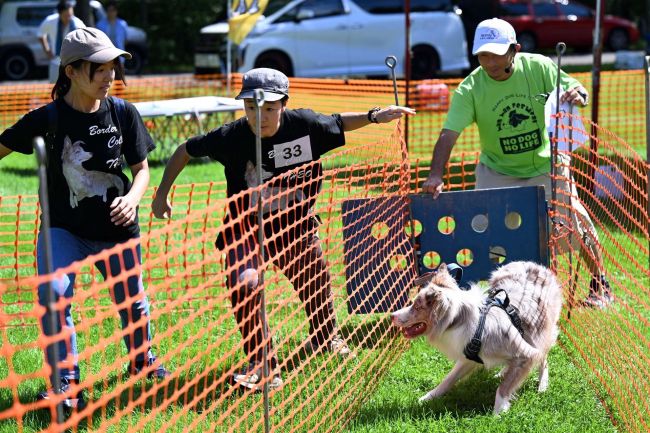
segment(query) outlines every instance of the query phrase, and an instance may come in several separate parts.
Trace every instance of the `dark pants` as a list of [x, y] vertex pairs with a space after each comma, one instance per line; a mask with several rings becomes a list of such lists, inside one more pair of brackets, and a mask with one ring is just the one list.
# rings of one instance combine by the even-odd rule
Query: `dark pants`
[[[294, 226], [272, 241], [265, 241], [267, 260], [275, 264], [289, 280], [298, 294], [310, 323], [310, 336], [312, 345], [317, 348], [330, 341], [334, 335], [336, 325], [331, 290], [331, 279], [322, 251], [317, 231], [319, 223], [315, 217], [309, 217], [309, 221], [301, 226]], [[229, 272], [228, 282], [234, 314], [244, 342], [244, 350], [251, 362], [261, 361], [263, 356], [263, 330], [261, 324], [261, 292], [258, 279], [258, 257], [254, 253], [257, 242], [256, 233], [251, 232], [246, 235], [246, 241], [228, 250], [226, 266]], [[271, 351], [271, 343], [269, 338], [267, 353]], [[274, 368], [277, 361], [273, 358], [271, 367]]]

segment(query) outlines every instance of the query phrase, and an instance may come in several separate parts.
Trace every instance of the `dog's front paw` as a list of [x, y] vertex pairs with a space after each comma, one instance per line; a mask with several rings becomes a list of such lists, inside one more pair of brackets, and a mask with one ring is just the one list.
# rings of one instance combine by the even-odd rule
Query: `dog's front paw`
[[420, 397], [418, 401], [421, 403], [432, 400], [440, 396], [437, 394], [435, 389], [431, 391], [430, 391], [426, 394], [421, 397]]
[[504, 412], [507, 412], [510, 408], [510, 400], [507, 398], [502, 397], [498, 392], [497, 392], [495, 400], [495, 404], [493, 412], [494, 415], [498, 415]]

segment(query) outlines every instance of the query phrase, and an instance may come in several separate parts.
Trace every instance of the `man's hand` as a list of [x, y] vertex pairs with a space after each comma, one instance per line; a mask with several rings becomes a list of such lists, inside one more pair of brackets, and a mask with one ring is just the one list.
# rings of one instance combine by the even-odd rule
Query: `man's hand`
[[560, 103], [568, 102], [569, 104], [585, 106], [589, 103], [588, 102], [589, 96], [587, 91], [583, 86], [579, 86], [572, 89], [563, 92], [560, 98]]
[[442, 191], [444, 185], [442, 180], [440, 176], [435, 176], [429, 175], [422, 185], [422, 192], [432, 194], [433, 199], [438, 199], [437, 198]]
[[161, 219], [167, 219], [171, 218], [172, 208], [166, 194], [161, 194], [157, 192], [152, 202], [152, 211], [155, 217]]

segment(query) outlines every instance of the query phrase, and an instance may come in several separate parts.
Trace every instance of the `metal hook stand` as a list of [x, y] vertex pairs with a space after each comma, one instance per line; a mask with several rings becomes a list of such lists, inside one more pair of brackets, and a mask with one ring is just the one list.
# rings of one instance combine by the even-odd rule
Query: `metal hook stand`
[[[43, 244], [46, 274], [53, 274], [52, 245], [50, 229], [50, 219], [47, 176], [47, 159], [45, 143], [42, 137], [34, 137], [33, 144], [37, 161], [39, 182], [39, 199], [42, 212], [40, 233], [43, 237]], [[46, 350], [48, 363], [53, 367], [50, 378], [54, 394], [60, 394], [61, 377], [58, 365], [58, 348], [55, 346], [59, 343], [57, 342], [51, 344]], [[51, 277], [48, 278], [45, 303], [46, 307], [45, 320], [49, 321], [49, 327], [53, 330], [57, 329], [57, 325], [56, 298]], [[56, 405], [56, 422], [60, 425], [64, 423], [64, 415], [62, 401]]]
[[[257, 210], [258, 228], [259, 267], [258, 286], [260, 293], [260, 318], [262, 323], [263, 337], [264, 341], [263, 348], [263, 360], [262, 379], [264, 383], [263, 388], [264, 422], [266, 433], [270, 432], [269, 393], [269, 384], [268, 379], [270, 375], [268, 362], [267, 343], [269, 336], [265, 305], [264, 272], [265, 260], [263, 206], [263, 195], [261, 191], [258, 194]], [[263, 89], [255, 89], [254, 96], [256, 119], [255, 131], [256, 137], [256, 172], [260, 186], [262, 183], [262, 174], [261, 109], [265, 102]]]
[[385, 60], [385, 64], [390, 70], [392, 79], [395, 105], [399, 105], [398, 93], [396, 79], [395, 68], [397, 64], [397, 60], [396, 56], [387, 56]]

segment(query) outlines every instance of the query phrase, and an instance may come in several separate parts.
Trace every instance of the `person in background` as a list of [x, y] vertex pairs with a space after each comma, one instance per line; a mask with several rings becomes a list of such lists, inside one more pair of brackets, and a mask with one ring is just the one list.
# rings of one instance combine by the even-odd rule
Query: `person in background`
[[[82, 28], [69, 33], [62, 42], [59, 75], [52, 91], [53, 102], [28, 113], [0, 135], [0, 160], [13, 151], [31, 155], [33, 139], [37, 136], [46, 137], [49, 214], [51, 223], [50, 236], [55, 253], [52, 258], [54, 270], [64, 268], [75, 262], [130, 240], [139, 238], [138, 206], [149, 182], [148, 154], [155, 146], [135, 107], [131, 104], [120, 100], [122, 104], [107, 95], [115, 79], [124, 80], [123, 66], [117, 59], [131, 54], [114, 47], [107, 35], [94, 28]], [[135, 248], [126, 248], [94, 263], [105, 279], [136, 269], [130, 275], [114, 284], [111, 293], [120, 317], [122, 329], [134, 328], [124, 333], [123, 338], [131, 359], [129, 374], [146, 374], [148, 378], [164, 379], [170, 374], [152, 353], [148, 300], [144, 292], [141, 270], [141, 252], [139, 242]], [[55, 349], [61, 367], [61, 383], [51, 385], [66, 397], [62, 403], [69, 408], [79, 408], [85, 405], [82, 392], [70, 389], [80, 381], [76, 336], [70, 303], [74, 295], [75, 273], [70, 273], [52, 281], [56, 299], [67, 299], [62, 311], [57, 312], [56, 328], [43, 316], [42, 325], [45, 336], [57, 335], [67, 330], [67, 338], [47, 347], [46, 354]], [[40, 230], [37, 242], [37, 263], [39, 275], [46, 272], [44, 236]], [[38, 304], [46, 306], [48, 283], [38, 287]], [[122, 157], [130, 169], [132, 182], [122, 170]], [[39, 394], [38, 399], [51, 399], [53, 389]], [[51, 125], [52, 111], [56, 112], [56, 122]]]
[[48, 76], [50, 83], [55, 83], [59, 75], [60, 53], [63, 39], [68, 33], [77, 29], [86, 27], [82, 20], [74, 16], [73, 3], [69, 1], [63, 0], [58, 3], [56, 8], [57, 12], [46, 17], [39, 27], [38, 34], [39, 40], [43, 49], [50, 61], [48, 72]]
[[[116, 0], [109, 0], [106, 4], [105, 8], [106, 10], [106, 17], [97, 22], [96, 27], [108, 35], [110, 39], [117, 48], [124, 50], [126, 46], [127, 30], [128, 25], [126, 21], [118, 17], [118, 5]], [[124, 63], [124, 56], [119, 59]]]
[[472, 46], [471, 42], [474, 35], [474, 31], [479, 24], [481, 22], [492, 17], [501, 15], [501, 8], [499, 0], [457, 0], [457, 5], [462, 11], [460, 16], [463, 23], [467, 44], [467, 49], [470, 66], [470, 72], [480, 66], [477, 57], [472, 54]]
[[[168, 162], [152, 205], [153, 214], [159, 218], [169, 218], [172, 210], [168, 197], [171, 186], [191, 158], [209, 157], [225, 167], [228, 198], [267, 182], [269, 186], [265, 190], [287, 200], [277, 200], [264, 211], [264, 227], [268, 260], [276, 265], [292, 284], [303, 304], [310, 326], [309, 340], [304, 344], [307, 349], [316, 352], [329, 351], [345, 357], [351, 354], [350, 349], [338, 333], [331, 290], [331, 279], [318, 234], [320, 220], [313, 210], [321, 185], [321, 155], [345, 144], [345, 133], [376, 123], [387, 123], [416, 112], [408, 107], [391, 106], [384, 108], [375, 107], [367, 112], [354, 112], [326, 115], [307, 109], [288, 109], [289, 80], [282, 72], [268, 68], [257, 68], [244, 73], [242, 88], [237, 98], [244, 101], [245, 116], [203, 135], [191, 138], [179, 146]], [[262, 384], [263, 354], [263, 329], [260, 325], [261, 293], [259, 282], [260, 265], [257, 259], [256, 217], [245, 210], [256, 206], [257, 193], [248, 193], [240, 199], [231, 201], [222, 231], [215, 242], [218, 250], [226, 250], [227, 284], [235, 317], [244, 342], [244, 351], [250, 360], [246, 371], [234, 375], [234, 382], [251, 389], [259, 389]], [[262, 180], [256, 175], [256, 106], [253, 93], [257, 89], [263, 90], [265, 100], [261, 113]], [[278, 362], [269, 341], [267, 350], [272, 378], [269, 387], [276, 388], [282, 384]]]
[[[476, 189], [544, 185], [547, 202], [551, 200], [552, 192], [550, 172], [551, 168], [550, 139], [546, 132], [544, 107], [547, 95], [556, 88], [557, 67], [549, 57], [521, 52], [513, 27], [504, 20], [493, 18], [481, 22], [475, 30], [473, 52], [481, 65], [462, 81], [454, 93], [447, 117], [434, 148], [430, 172], [422, 187], [423, 192], [431, 193], [435, 199], [443, 189], [443, 173], [452, 149], [463, 130], [472, 123], [476, 123], [479, 131], [481, 151], [476, 171]], [[605, 276], [601, 251], [596, 230], [587, 211], [579, 200], [570, 170], [570, 156], [560, 152], [557, 187], [560, 191], [557, 199], [564, 203], [556, 208], [560, 214], [557, 222], [570, 223], [576, 231], [572, 238], [592, 276], [585, 306], [604, 307], [615, 301], [609, 283]], [[587, 106], [588, 92], [579, 82], [562, 71], [560, 77], [563, 93], [560, 101]], [[559, 247], [563, 250], [569, 246], [564, 241]]]

